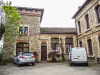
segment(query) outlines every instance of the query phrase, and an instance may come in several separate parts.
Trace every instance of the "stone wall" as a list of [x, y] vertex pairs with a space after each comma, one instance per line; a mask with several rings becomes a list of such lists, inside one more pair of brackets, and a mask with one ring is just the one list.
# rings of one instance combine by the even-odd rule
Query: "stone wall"
[[[49, 61], [48, 55], [50, 51], [51, 52], [52, 51], [51, 44], [51, 38], [59, 38], [59, 41], [61, 37], [62, 38], [62, 42], [64, 50], [65, 58], [67, 61], [68, 59], [68, 54], [66, 54], [65, 43], [65, 38], [68, 37], [72, 37], [73, 39], [74, 48], [75, 47], [77, 47], [77, 43], [76, 34], [41, 34], [40, 39], [40, 45], [42, 42], [46, 42], [47, 44], [47, 60]], [[62, 60], [61, 57], [56, 60], [59, 60], [57, 61]], [[41, 58], [41, 47], [40, 49], [40, 58]], [[61, 55], [61, 49], [60, 47], [60, 52], [59, 52]], [[60, 40], [59, 43], [60, 45]], [[41, 60], [41, 59], [40, 59], [40, 60]]]

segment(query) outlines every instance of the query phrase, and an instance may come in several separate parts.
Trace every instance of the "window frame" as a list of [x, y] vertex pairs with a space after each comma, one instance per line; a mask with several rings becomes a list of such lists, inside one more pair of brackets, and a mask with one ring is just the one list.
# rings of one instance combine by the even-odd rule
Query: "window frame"
[[79, 40], [79, 46], [82, 47], [83, 47], [83, 43], [82, 40]]
[[[51, 38], [51, 49], [52, 49], [52, 51], [54, 51], [54, 52], [60, 52], [59, 38]], [[54, 39], [56, 39], [56, 42], [53, 41]], [[58, 50], [57, 48], [59, 48]], [[52, 41], [53, 41], [53, 42]], [[55, 46], [54, 45], [55, 45]], [[54, 47], [53, 47], [54, 46]]]
[[[29, 26], [25, 25], [20, 25], [19, 28], [19, 34], [21, 35], [29, 35]], [[28, 30], [27, 29], [27, 34], [24, 32], [24, 30], [26, 26]], [[24, 28], [22, 29], [23, 31], [21, 34], [20, 32], [20, 27]]]
[[[66, 53], [70, 52], [66, 49], [67, 47], [69, 50], [70, 46], [73, 47], [74, 47], [74, 42], [73, 44], [74, 39], [72, 38], [65, 38], [65, 48]], [[72, 40], [69, 42], [70, 41], [67, 42], [66, 40]]]
[[95, 9], [95, 13], [96, 19], [96, 24], [100, 24], [100, 18], [97, 16], [100, 15], [99, 13], [98, 15], [98, 7], [100, 12], [100, 5], [98, 5], [93, 9]]
[[[23, 52], [24, 50], [24, 48], [28, 48], [28, 53], [29, 51], [29, 43], [25, 42], [20, 42], [16, 43], [16, 54], [16, 56], [18, 52]], [[28, 44], [28, 46], [26, 47], [23, 45]], [[19, 48], [21, 50], [17, 50]], [[19, 46], [22, 45], [21, 47]]]
[[89, 14], [86, 14], [85, 16], [86, 28], [88, 31], [90, 29], [90, 25], [89, 18]]
[[[92, 40], [91, 39], [87, 39], [87, 44], [88, 48], [89, 56], [93, 56], [94, 52], [93, 54], [93, 49]], [[91, 42], [91, 43], [90, 44], [90, 42]], [[90, 48], [90, 46], [91, 46], [91, 47]]]
[[79, 20], [77, 24], [78, 26], [77, 25], [78, 29], [78, 34], [81, 34], [82, 33], [81, 29], [81, 25]]

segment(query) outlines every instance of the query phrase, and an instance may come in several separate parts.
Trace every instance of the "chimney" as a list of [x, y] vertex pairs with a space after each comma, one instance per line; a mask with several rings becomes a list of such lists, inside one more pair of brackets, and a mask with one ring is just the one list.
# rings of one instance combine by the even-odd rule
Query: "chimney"
[[82, 8], [80, 7], [82, 6], [78, 6], [78, 9]]

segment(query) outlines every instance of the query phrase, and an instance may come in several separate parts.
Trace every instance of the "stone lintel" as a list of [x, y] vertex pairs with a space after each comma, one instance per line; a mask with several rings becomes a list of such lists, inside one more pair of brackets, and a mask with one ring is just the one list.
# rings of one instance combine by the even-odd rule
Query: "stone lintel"
[[29, 40], [16, 40], [16, 42], [29, 42]]

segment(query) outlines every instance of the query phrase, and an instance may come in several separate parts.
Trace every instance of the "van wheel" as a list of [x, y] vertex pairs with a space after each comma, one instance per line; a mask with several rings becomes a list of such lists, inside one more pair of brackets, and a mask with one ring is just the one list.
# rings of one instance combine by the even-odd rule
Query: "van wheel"
[[86, 63], [85, 66], [88, 66], [88, 63]]
[[70, 66], [73, 66], [73, 63], [70, 63]]

